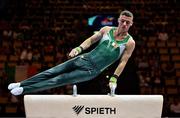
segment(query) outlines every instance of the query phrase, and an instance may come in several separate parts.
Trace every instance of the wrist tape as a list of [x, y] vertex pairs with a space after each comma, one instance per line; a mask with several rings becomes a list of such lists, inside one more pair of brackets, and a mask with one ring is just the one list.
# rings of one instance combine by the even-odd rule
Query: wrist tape
[[118, 76], [114, 74], [110, 79], [110, 82], [115, 83], [117, 83]]
[[83, 49], [80, 45], [79, 47], [74, 48], [80, 53], [84, 50]]

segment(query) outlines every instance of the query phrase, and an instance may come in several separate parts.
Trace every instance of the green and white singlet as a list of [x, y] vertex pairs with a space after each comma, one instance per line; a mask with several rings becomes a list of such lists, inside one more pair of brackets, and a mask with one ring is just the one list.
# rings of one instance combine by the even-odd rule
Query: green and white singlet
[[[112, 28], [108, 33], [104, 34], [98, 45], [97, 45], [95, 49], [93, 49], [90, 53], [89, 51], [88, 56], [91, 60], [96, 66], [97, 69], [101, 71], [102, 71], [116, 61], [120, 58], [124, 51], [126, 46], [125, 46], [128, 41], [131, 37], [129, 34], [121, 41], [115, 41], [115, 39], [113, 33], [114, 32], [116, 28]], [[118, 46], [115, 46], [116, 45]]]

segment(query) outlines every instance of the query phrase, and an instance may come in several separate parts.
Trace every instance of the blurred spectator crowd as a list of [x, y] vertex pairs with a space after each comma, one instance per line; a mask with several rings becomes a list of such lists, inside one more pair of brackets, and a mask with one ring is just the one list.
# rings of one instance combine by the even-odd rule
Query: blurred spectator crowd
[[[0, 114], [19, 114], [24, 115], [23, 100], [21, 98], [10, 95], [7, 89], [7, 85], [11, 82], [18, 81], [17, 68], [24, 67], [26, 70], [26, 75], [20, 78], [25, 79], [41, 71], [45, 70], [69, 59], [68, 54], [71, 49], [79, 45], [84, 40], [93, 34], [93, 30], [88, 26], [87, 19], [89, 15], [104, 14], [111, 14], [119, 16], [120, 11], [127, 9], [133, 12], [134, 16], [134, 24], [130, 31], [130, 33], [134, 38], [136, 42], [136, 47], [133, 58], [134, 58], [134, 62], [137, 67], [136, 71], [139, 81], [140, 94], [162, 94], [164, 98], [163, 116], [176, 116], [180, 114], [180, 99], [179, 95], [180, 91], [180, 40], [179, 42], [180, 34], [178, 33], [180, 30], [179, 18], [180, 12], [177, 0], [127, 0], [117, 1], [105, 0], [107, 1], [99, 0], [81, 0], [77, 1], [73, 0], [17, 0], [12, 1], [8, 0], [1, 10], [2, 13], [0, 17]], [[41, 93], [46, 94], [71, 94], [72, 85], [68, 85], [66, 86], [52, 89]], [[22, 74], [21, 70], [18, 74]]]

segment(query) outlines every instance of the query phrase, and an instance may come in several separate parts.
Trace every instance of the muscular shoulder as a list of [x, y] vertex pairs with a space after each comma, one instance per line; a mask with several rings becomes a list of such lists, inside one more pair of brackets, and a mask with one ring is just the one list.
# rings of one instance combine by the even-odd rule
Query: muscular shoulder
[[131, 36], [129, 40], [127, 43], [127, 47], [130, 48], [134, 49], [135, 47], [135, 41]]
[[130, 36], [129, 42], [130, 44], [135, 45], [135, 41], [132, 36], [131, 38]]
[[105, 26], [101, 28], [100, 31], [103, 35], [104, 34], [108, 32], [110, 31], [108, 30], [110, 30], [114, 27], [107, 26]]

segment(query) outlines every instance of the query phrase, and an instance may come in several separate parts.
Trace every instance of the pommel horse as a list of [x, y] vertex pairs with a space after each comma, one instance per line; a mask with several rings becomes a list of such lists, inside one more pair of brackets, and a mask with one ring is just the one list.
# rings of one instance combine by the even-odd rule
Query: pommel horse
[[161, 118], [162, 109], [163, 105], [163, 96], [161, 95], [116, 95], [115, 92], [115, 88], [111, 88], [111, 92], [107, 95], [78, 95], [77, 92], [77, 88], [75, 84], [73, 87], [73, 95], [25, 95], [24, 97], [24, 101], [26, 117], [29, 118]]

